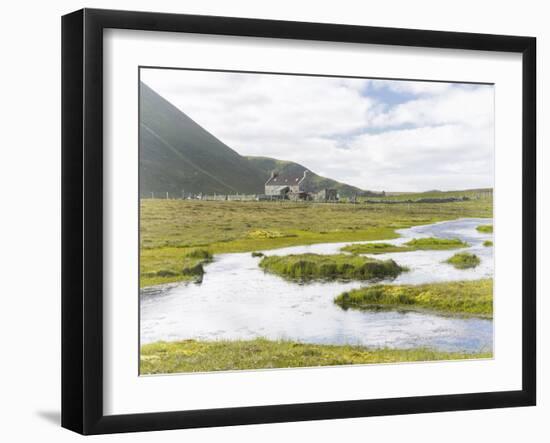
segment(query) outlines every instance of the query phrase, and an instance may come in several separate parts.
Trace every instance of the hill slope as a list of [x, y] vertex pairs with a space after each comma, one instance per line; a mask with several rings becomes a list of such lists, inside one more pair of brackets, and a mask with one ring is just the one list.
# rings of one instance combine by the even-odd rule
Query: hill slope
[[160, 196], [168, 192], [173, 196], [181, 196], [182, 191], [196, 193], [258, 193], [263, 192], [265, 180], [263, 172], [255, 168], [248, 161], [211, 134], [142, 82], [140, 88], [140, 193], [142, 197], [149, 197], [152, 191]]
[[336, 188], [341, 196], [364, 195], [369, 193], [357, 188], [318, 175], [297, 163], [265, 157], [246, 157], [242, 156], [222, 142], [145, 84], [141, 82], [140, 89], [140, 197], [150, 197], [152, 192], [158, 197], [163, 197], [167, 191], [171, 197], [180, 197], [182, 193], [225, 194], [243, 193], [256, 194], [264, 192], [264, 185], [273, 170], [302, 176], [305, 169], [309, 172], [304, 188], [311, 193], [326, 188]]
[[290, 175], [302, 176], [305, 169], [309, 171], [304, 184], [305, 190], [309, 192], [316, 192], [326, 188], [332, 188], [337, 190], [341, 196], [348, 197], [355, 195], [367, 195], [374, 194], [352, 186], [327, 178], [318, 175], [311, 171], [307, 168], [297, 163], [265, 157], [257, 156], [247, 156], [248, 161], [256, 168], [260, 169], [263, 173], [266, 180], [270, 177], [271, 171], [275, 170]]

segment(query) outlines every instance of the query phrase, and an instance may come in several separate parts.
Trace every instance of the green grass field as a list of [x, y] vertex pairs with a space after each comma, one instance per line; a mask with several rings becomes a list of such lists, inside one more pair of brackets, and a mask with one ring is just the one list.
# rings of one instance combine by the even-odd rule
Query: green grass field
[[308, 280], [369, 280], [395, 277], [407, 269], [400, 266], [393, 260], [380, 260], [356, 255], [352, 256], [345, 254], [322, 255], [316, 254], [299, 254], [295, 255], [275, 256], [264, 257], [259, 264], [264, 270], [289, 279]]
[[363, 364], [428, 361], [491, 358], [493, 353], [480, 353], [440, 352], [422, 348], [405, 350], [397, 349], [373, 349], [357, 346], [319, 345], [297, 343], [286, 341], [273, 341], [260, 338], [254, 340], [240, 341], [201, 341], [189, 340], [177, 342], [159, 342], [142, 346], [140, 358], [140, 374], [165, 374], [170, 373], [259, 369], [307, 367]]
[[356, 244], [348, 245], [340, 249], [346, 252], [350, 252], [354, 254], [380, 254], [394, 252], [406, 252], [418, 250], [448, 250], [469, 247], [468, 243], [462, 241], [458, 239], [423, 238], [422, 238], [420, 239], [413, 239], [401, 245], [395, 245], [388, 243], [378, 243]]
[[196, 248], [204, 249], [215, 255], [220, 253], [261, 251], [289, 246], [331, 242], [344, 242], [392, 239], [397, 237], [396, 229], [465, 217], [492, 217], [492, 197], [490, 193], [481, 194], [475, 199], [476, 194], [468, 191], [472, 196], [471, 200], [451, 203], [417, 204], [355, 204], [337, 203], [333, 204], [292, 202], [226, 202], [183, 200], [142, 199], [140, 206], [140, 270], [142, 287], [169, 282], [191, 280], [197, 277], [182, 274], [159, 276], [158, 271], [180, 269], [186, 254]]
[[362, 310], [381, 309], [415, 309], [435, 311], [447, 314], [458, 315], [474, 315], [493, 318], [493, 279], [483, 279], [481, 280], [450, 282], [416, 285], [376, 285], [345, 292], [336, 297], [334, 302], [345, 309], [358, 309]]
[[466, 198], [472, 200], [488, 199], [492, 198], [492, 189], [473, 189], [471, 190], [441, 191], [436, 190], [424, 192], [412, 192], [388, 193], [384, 196], [376, 197], [365, 197], [370, 200], [378, 200], [399, 202], [404, 201], [414, 201], [424, 199]]

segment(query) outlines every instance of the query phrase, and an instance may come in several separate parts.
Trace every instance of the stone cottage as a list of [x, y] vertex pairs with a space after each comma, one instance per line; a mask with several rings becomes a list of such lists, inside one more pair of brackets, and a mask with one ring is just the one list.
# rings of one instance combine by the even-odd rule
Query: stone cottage
[[270, 177], [265, 184], [265, 194], [269, 196], [283, 196], [298, 195], [304, 193], [303, 183], [307, 176], [307, 170], [303, 170], [303, 175], [298, 175], [294, 173], [285, 173], [284, 171], [281, 173], [274, 171], [272, 172]]

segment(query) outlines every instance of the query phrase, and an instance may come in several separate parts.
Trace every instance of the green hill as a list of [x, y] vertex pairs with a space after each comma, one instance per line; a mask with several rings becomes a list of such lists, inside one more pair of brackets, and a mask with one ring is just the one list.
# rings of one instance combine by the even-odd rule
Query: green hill
[[162, 195], [168, 192], [175, 197], [181, 196], [182, 191], [194, 193], [263, 193], [264, 174], [252, 166], [248, 161], [211, 134], [145, 84], [141, 82], [140, 93], [140, 196], [150, 197], [152, 192]]
[[338, 193], [343, 197], [349, 197], [355, 195], [378, 195], [331, 179], [320, 176], [311, 171], [307, 168], [297, 163], [265, 157], [255, 156], [247, 156], [248, 161], [255, 167], [262, 170], [266, 180], [270, 177], [271, 171], [275, 170], [282, 174], [289, 175], [302, 176], [305, 169], [308, 171], [307, 177], [304, 183], [304, 189], [308, 192], [316, 192], [326, 188], [330, 188], [337, 189]]
[[371, 194], [360, 189], [317, 175], [300, 164], [266, 157], [244, 157], [229, 147], [145, 84], [141, 82], [140, 89], [140, 197], [150, 197], [152, 193], [161, 198], [168, 192], [171, 197], [180, 197], [182, 193], [225, 194], [243, 193], [256, 194], [264, 192], [264, 185], [273, 170], [302, 176], [305, 169], [309, 171], [304, 188], [311, 193], [326, 188], [336, 188], [341, 196], [366, 195]]

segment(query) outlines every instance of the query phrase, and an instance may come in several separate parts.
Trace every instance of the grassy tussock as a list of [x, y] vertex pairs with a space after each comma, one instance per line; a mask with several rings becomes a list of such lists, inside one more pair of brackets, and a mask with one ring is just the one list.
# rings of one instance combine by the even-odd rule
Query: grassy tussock
[[488, 247], [490, 247], [494, 245], [493, 241], [487, 240], [483, 242], [483, 246]]
[[260, 263], [260, 267], [267, 271], [290, 279], [311, 280], [333, 280], [337, 279], [352, 280], [363, 280], [393, 278], [405, 270], [392, 260], [380, 260], [359, 256], [352, 256], [345, 254], [326, 255], [312, 254], [296, 254], [298, 255], [276, 256], [264, 257]]
[[376, 285], [345, 292], [336, 297], [334, 302], [345, 309], [355, 309], [366, 310], [382, 308], [400, 309], [420, 309], [440, 312], [448, 314], [473, 315], [492, 317], [493, 313], [493, 279], [483, 279], [474, 281], [468, 281], [448, 282], [418, 285]]
[[356, 254], [380, 254], [394, 252], [406, 252], [418, 250], [447, 250], [468, 247], [469, 244], [458, 239], [444, 239], [431, 237], [429, 238], [413, 239], [401, 245], [395, 245], [388, 243], [376, 243], [356, 244], [344, 246], [341, 250], [346, 252], [350, 252]]
[[273, 341], [259, 338], [254, 340], [240, 341], [197, 341], [191, 340], [176, 342], [161, 342], [145, 345], [141, 347], [140, 374], [162, 374], [171, 373], [260, 369], [367, 364], [484, 358], [491, 358], [493, 353], [476, 353], [440, 352], [428, 349], [412, 349], [408, 350], [392, 349], [371, 349], [358, 346], [348, 346], [304, 344], [287, 341]]
[[446, 262], [458, 269], [464, 269], [473, 268], [479, 265], [480, 261], [479, 257], [474, 254], [470, 253], [462, 252], [464, 253], [458, 253], [449, 258]]
[[480, 225], [476, 227], [477, 231], [483, 233], [493, 233], [493, 225]]

